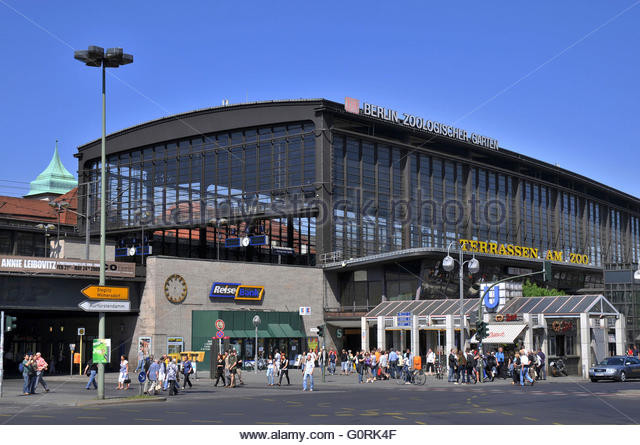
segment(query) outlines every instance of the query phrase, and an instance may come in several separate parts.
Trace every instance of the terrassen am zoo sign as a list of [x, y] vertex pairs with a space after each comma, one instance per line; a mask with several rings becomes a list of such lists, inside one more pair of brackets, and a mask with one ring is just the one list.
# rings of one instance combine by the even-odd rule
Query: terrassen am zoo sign
[[564, 257], [563, 252], [553, 250], [541, 251], [537, 248], [506, 244], [473, 240], [459, 239], [461, 249], [466, 252], [491, 254], [495, 255], [512, 256], [524, 258], [550, 260], [548, 261], [567, 262], [577, 264], [590, 264], [588, 255], [569, 253], [568, 258]]

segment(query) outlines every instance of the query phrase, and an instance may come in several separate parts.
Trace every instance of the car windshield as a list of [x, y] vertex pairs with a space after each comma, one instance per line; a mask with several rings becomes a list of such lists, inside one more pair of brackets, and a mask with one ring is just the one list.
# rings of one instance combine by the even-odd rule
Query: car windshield
[[623, 359], [619, 358], [608, 358], [599, 363], [601, 365], [623, 365]]

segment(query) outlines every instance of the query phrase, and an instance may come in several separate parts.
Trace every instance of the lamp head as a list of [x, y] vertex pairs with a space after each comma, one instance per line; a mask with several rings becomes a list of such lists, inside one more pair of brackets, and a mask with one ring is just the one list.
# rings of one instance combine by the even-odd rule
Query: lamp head
[[639, 269], [634, 272], [634, 280], [636, 280], [640, 281], [640, 269]]
[[474, 274], [478, 272], [480, 268], [480, 265], [478, 260], [474, 258], [473, 258], [469, 261], [468, 266], [469, 272], [472, 274]]
[[450, 272], [454, 269], [455, 265], [455, 260], [449, 255], [448, 255], [443, 259], [442, 264], [442, 266], [445, 271]]

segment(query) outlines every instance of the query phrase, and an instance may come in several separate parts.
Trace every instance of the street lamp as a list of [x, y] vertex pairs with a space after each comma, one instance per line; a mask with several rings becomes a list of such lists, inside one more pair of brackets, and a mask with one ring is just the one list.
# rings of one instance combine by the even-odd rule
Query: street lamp
[[213, 218], [208, 221], [216, 228], [216, 245], [217, 247], [216, 260], [220, 260], [220, 241], [218, 237], [218, 229], [220, 228], [228, 225], [228, 220], [225, 218]]
[[256, 375], [258, 371], [258, 343], [257, 345], [258, 339], [258, 327], [261, 323], [261, 318], [257, 315], [255, 315], [252, 320], [255, 328], [255, 345], [254, 366], [254, 371]]
[[[105, 167], [106, 161], [106, 101], [105, 72], [107, 67], [114, 68], [133, 62], [133, 55], [123, 53], [123, 48], [110, 48], [105, 51], [102, 47], [94, 46], [89, 46], [87, 50], [74, 51], [74, 58], [84, 63], [89, 66], [102, 68], [102, 127], [101, 150], [101, 184], [100, 217], [100, 258], [99, 285], [104, 287], [105, 283], [106, 229], [105, 221], [106, 209], [106, 171]], [[104, 364], [100, 363], [98, 366], [98, 399], [104, 399]], [[98, 338], [105, 338], [105, 313], [100, 311], [99, 315]]]
[[459, 266], [459, 291], [460, 313], [460, 349], [464, 351], [465, 339], [465, 328], [464, 301], [463, 303], [464, 295], [463, 288], [464, 266], [466, 264], [470, 273], [474, 274], [478, 272], [480, 267], [478, 260], [473, 257], [472, 259], [465, 261], [463, 259], [463, 252], [459, 245], [458, 247], [459, 253], [459, 259], [457, 260], [450, 256], [450, 250], [455, 241], [452, 241], [449, 245], [447, 251], [447, 255], [442, 262], [442, 266], [445, 271], [450, 272], [454, 269], [456, 261]]
[[144, 265], [144, 222], [151, 216], [151, 212], [146, 210], [136, 209], [134, 213], [139, 219], [141, 227], [141, 265], [145, 266]]
[[[58, 226], [57, 225], [56, 248], [59, 249], [60, 223], [60, 215], [70, 204], [66, 201], [50, 201], [49, 204], [55, 210], [57, 214]], [[59, 251], [58, 254], [59, 257]]]
[[41, 223], [34, 226], [37, 228], [41, 230], [45, 230], [45, 242], [44, 246], [45, 248], [44, 253], [44, 257], [47, 257], [47, 245], [48, 231], [56, 228], [56, 226], [52, 224], [45, 224]]
[[638, 268], [639, 269], [634, 272], [634, 280], [639, 280], [640, 282], [640, 264], [639, 262]]

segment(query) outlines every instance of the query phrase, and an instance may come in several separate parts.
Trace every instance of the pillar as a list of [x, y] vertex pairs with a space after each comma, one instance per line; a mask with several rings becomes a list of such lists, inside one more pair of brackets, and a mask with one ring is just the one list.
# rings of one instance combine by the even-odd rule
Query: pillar
[[524, 344], [524, 349], [527, 351], [533, 350], [533, 332], [531, 320], [531, 314], [525, 313], [523, 316], [523, 320], [527, 326], [525, 333]]
[[446, 315], [446, 321], [445, 325], [446, 327], [445, 346], [445, 350], [444, 352], [447, 357], [450, 352], [455, 346], [455, 335], [453, 315]]
[[546, 359], [544, 364], [545, 368], [545, 376], [549, 375], [548, 374], [548, 366], [549, 358], [548, 349], [549, 351], [548, 344], [548, 327], [546, 319], [543, 314], [539, 314], [538, 317], [539, 323], [543, 328], [543, 336], [541, 344], [541, 349], [544, 354]]
[[406, 332], [408, 332], [404, 329], [403, 328], [400, 332], [400, 349], [402, 352], [406, 351]]
[[368, 323], [366, 317], [361, 317], [361, 350], [365, 350], [365, 351], [369, 349], [368, 344], [369, 346], [369, 328]]
[[580, 347], [581, 361], [580, 359], [581, 366], [579, 370], [584, 379], [588, 377], [588, 371], [591, 363], [590, 350], [590, 324], [589, 315], [586, 313], [581, 313], [580, 316], [579, 337]]
[[384, 316], [381, 316], [377, 317], [377, 348], [382, 350], [386, 350], [385, 339], [385, 318]]
[[617, 320], [616, 318], [615, 327], [616, 351], [616, 355], [625, 355], [626, 346], [625, 343], [625, 318], [623, 314], [619, 314]]
[[414, 355], [419, 355], [419, 339], [418, 320], [418, 316], [413, 314], [412, 318], [411, 331], [411, 347], [410, 345], [411, 350]]

